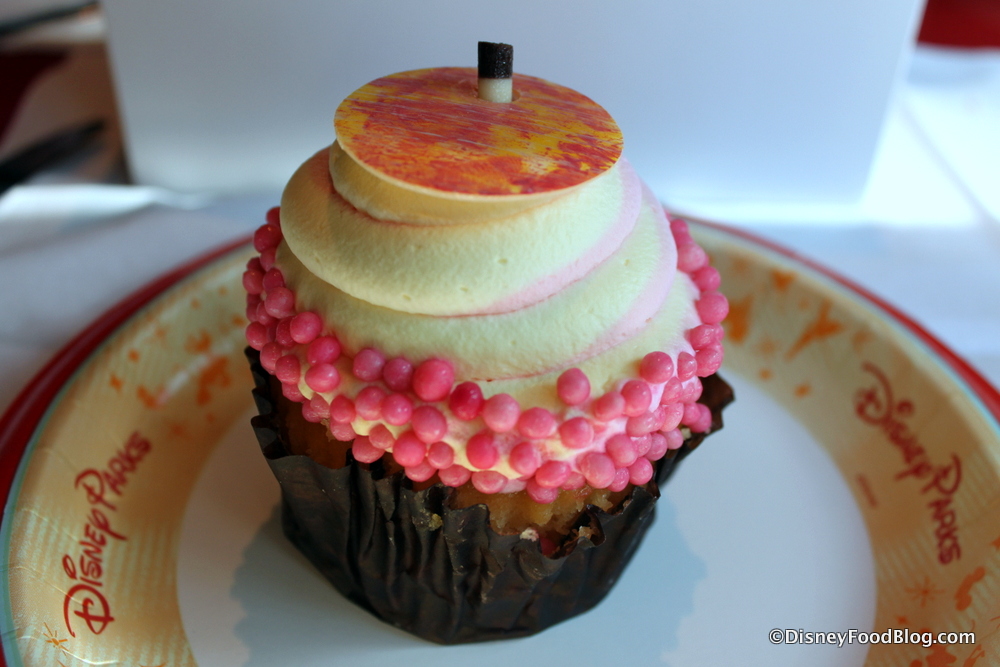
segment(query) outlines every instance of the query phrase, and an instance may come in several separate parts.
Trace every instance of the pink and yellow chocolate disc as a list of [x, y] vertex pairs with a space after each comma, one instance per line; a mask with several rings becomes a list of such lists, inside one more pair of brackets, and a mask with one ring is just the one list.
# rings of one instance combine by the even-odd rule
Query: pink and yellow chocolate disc
[[514, 101], [507, 103], [491, 102], [477, 98], [477, 70], [470, 68], [435, 68], [400, 73], [377, 79], [351, 94], [336, 111], [335, 126], [339, 144], [355, 160], [374, 173], [404, 187], [454, 196], [501, 196], [542, 194], [573, 187], [596, 177], [614, 165], [621, 155], [623, 140], [618, 124], [600, 105], [574, 90], [523, 74], [514, 76]]

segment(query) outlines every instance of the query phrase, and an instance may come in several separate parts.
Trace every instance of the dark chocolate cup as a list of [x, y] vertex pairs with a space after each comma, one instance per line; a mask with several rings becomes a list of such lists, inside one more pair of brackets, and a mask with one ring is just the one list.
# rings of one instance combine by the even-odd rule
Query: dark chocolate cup
[[[260, 365], [257, 351], [246, 349], [255, 383], [253, 394], [260, 414], [251, 421], [264, 456], [281, 486], [283, 530], [288, 538], [343, 595], [384, 621], [424, 639], [446, 645], [531, 635], [592, 608], [607, 594], [625, 568], [653, 520], [659, 489], [684, 457], [706, 437], [697, 433], [657, 463], [655, 480], [636, 488], [610, 513], [588, 505], [570, 534], [553, 555], [543, 555], [538, 541], [493, 531], [485, 504], [452, 510], [449, 503], [453, 489], [439, 483], [417, 492], [402, 472], [388, 474], [382, 463], [360, 464], [348, 454], [346, 466], [332, 470], [303, 455], [292, 454], [274, 397], [271, 377]], [[719, 377], [704, 378], [703, 402], [712, 410], [714, 431], [722, 427], [721, 409], [733, 399], [732, 389]]]

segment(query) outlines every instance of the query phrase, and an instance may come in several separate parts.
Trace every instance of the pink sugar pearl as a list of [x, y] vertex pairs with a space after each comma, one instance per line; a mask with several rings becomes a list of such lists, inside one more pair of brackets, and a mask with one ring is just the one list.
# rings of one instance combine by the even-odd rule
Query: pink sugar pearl
[[650, 461], [653, 462], [657, 461], [663, 457], [668, 449], [668, 442], [666, 437], [660, 433], [655, 433], [650, 436], [651, 439], [649, 451], [645, 454], [645, 458]]
[[719, 370], [724, 357], [722, 345], [714, 344], [697, 351], [695, 356], [697, 364], [697, 375], [701, 377], [707, 377]]
[[630, 380], [621, 388], [621, 393], [625, 400], [625, 406], [622, 414], [630, 417], [642, 414], [648, 410], [652, 401], [652, 396], [650, 388], [648, 384], [641, 380]]
[[276, 247], [272, 247], [265, 250], [260, 253], [259, 261], [262, 269], [265, 272], [273, 268], [274, 268], [276, 260]]
[[286, 317], [277, 322], [275, 330], [275, 342], [277, 342], [288, 350], [294, 346], [294, 342], [291, 336], [290, 329], [290, 323], [292, 318]]
[[693, 432], [702, 433], [707, 432], [711, 429], [712, 419], [711, 412], [707, 406], [699, 403], [692, 403], [685, 406], [685, 414], [682, 423], [687, 425]]
[[631, 437], [625, 434], [617, 434], [608, 439], [605, 446], [606, 452], [614, 463], [616, 467], [626, 467], [632, 464], [637, 458], [637, 453], [635, 445]]
[[700, 379], [696, 378], [693, 378], [685, 384], [682, 389], [679, 401], [682, 403], [692, 403], [698, 400], [702, 394], [703, 386]]
[[263, 269], [259, 256], [255, 256], [250, 258], [246, 264], [246, 270], [259, 271], [262, 275], [265, 270]]
[[714, 324], [722, 322], [728, 314], [729, 310], [728, 302], [725, 296], [715, 291], [702, 294], [701, 298], [696, 303], [696, 308], [701, 319], [705, 323], [710, 324]]
[[250, 321], [258, 321], [258, 309], [261, 302], [260, 297], [253, 295], [248, 295], [245, 313], [246, 319]]
[[428, 449], [427, 461], [436, 469], [445, 469], [451, 467], [454, 463], [454, 451], [451, 446], [444, 442], [439, 441], [432, 444]]
[[454, 370], [450, 362], [440, 359], [428, 359], [417, 366], [414, 372], [412, 382], [414, 391], [421, 400], [429, 402], [439, 401], [445, 398], [451, 390], [454, 380]]
[[282, 233], [278, 225], [266, 224], [257, 229], [254, 234], [253, 240], [254, 248], [259, 252], [263, 252], [269, 248], [273, 248], [279, 244], [282, 239]]
[[292, 383], [282, 383], [282, 393], [285, 398], [295, 402], [301, 402], [305, 399], [296, 385]]
[[259, 295], [263, 290], [263, 272], [261, 271], [249, 269], [243, 273], [242, 281], [243, 287], [248, 294], [255, 295]]
[[395, 439], [391, 432], [382, 424], [375, 424], [370, 430], [368, 437], [372, 445], [381, 450], [386, 450], [394, 445]]
[[379, 352], [370, 348], [364, 348], [357, 353], [353, 360], [352, 369], [354, 376], [360, 380], [367, 382], [373, 382], [379, 380], [385, 363], [385, 357]]
[[582, 488], [586, 483], [586, 479], [580, 472], [572, 471], [563, 484], [561, 488], [568, 490], [574, 490]]
[[520, 416], [517, 423], [517, 427], [519, 432], [523, 437], [533, 439], [541, 439], [549, 437], [556, 431], [557, 423], [555, 418], [550, 411], [540, 407], [536, 407], [525, 411]]
[[325, 419], [329, 418], [330, 412], [330, 405], [321, 395], [314, 395], [309, 401], [309, 405], [315, 414], [319, 415], [321, 419]]
[[368, 438], [363, 436], [359, 436], [354, 439], [351, 449], [352, 454], [356, 460], [362, 463], [372, 463], [380, 459], [384, 451], [373, 446]]
[[350, 424], [344, 424], [331, 422], [329, 426], [330, 433], [333, 438], [341, 442], [351, 442], [357, 435]]
[[719, 273], [714, 267], [708, 266], [704, 266], [695, 272], [692, 276], [694, 282], [701, 292], [710, 292], [718, 289], [721, 283], [721, 278]]
[[303, 417], [307, 422], [313, 423], [317, 423], [322, 420], [322, 416], [314, 411], [310, 403], [307, 401], [302, 404], [301, 412]]
[[249, 346], [258, 351], [262, 350], [264, 346], [268, 343], [267, 328], [257, 322], [251, 322], [246, 328], [245, 333], [247, 342]]
[[411, 431], [406, 431], [399, 436], [393, 446], [392, 453], [396, 462], [405, 467], [415, 466], [423, 462], [427, 452], [427, 446]]
[[472, 436], [469, 440], [466, 447], [466, 455], [471, 465], [479, 469], [486, 469], [495, 465], [499, 458], [499, 454], [492, 434], [488, 432], [481, 432]]
[[290, 323], [290, 332], [292, 340], [296, 343], [301, 344], [308, 344], [315, 340], [322, 330], [322, 321], [316, 313], [309, 311], [299, 313], [293, 317]]
[[411, 480], [415, 482], [423, 482], [428, 480], [435, 475], [438, 471], [426, 460], [415, 466], [406, 467], [404, 470], [405, 475]]
[[664, 414], [664, 421], [659, 430], [665, 431], [675, 429], [681, 422], [685, 411], [684, 404], [679, 402], [663, 406]]
[[273, 267], [264, 274], [262, 281], [263, 291], [270, 292], [280, 287], [286, 287], [285, 281], [283, 275], [279, 269]]
[[366, 420], [373, 421], [379, 419], [381, 415], [382, 402], [386, 396], [386, 392], [377, 386], [365, 386], [357, 395], [355, 399], [355, 407], [358, 416]]
[[330, 393], [340, 385], [340, 376], [338, 370], [332, 364], [326, 363], [311, 366], [305, 373], [305, 381], [308, 387], [316, 392], [323, 393]]
[[671, 231], [679, 244], [682, 240], [690, 239], [690, 234], [688, 226], [686, 222], [679, 218], [672, 218], [670, 220]]
[[702, 324], [693, 328], [687, 332], [687, 337], [693, 347], [697, 350], [699, 350], [718, 342], [721, 327], [718, 325], [706, 324]]
[[670, 356], [661, 351], [655, 351], [646, 354], [640, 363], [640, 376], [649, 383], [657, 384], [664, 383], [670, 379], [674, 372], [673, 362]]
[[446, 419], [442, 413], [435, 407], [428, 405], [424, 405], [414, 409], [412, 414], [411, 425], [418, 438], [426, 443], [430, 443], [440, 440], [447, 434], [448, 428]]
[[539, 504], [549, 504], [555, 501], [559, 494], [559, 488], [546, 487], [539, 484], [533, 479], [529, 479], [526, 484], [525, 490], [530, 498], [535, 502]]
[[591, 389], [589, 380], [584, 372], [578, 368], [570, 368], [562, 373], [557, 380], [557, 394], [564, 403], [571, 406], [578, 405], [584, 402], [589, 398]]
[[456, 386], [449, 397], [448, 404], [450, 410], [458, 419], [469, 421], [479, 416], [485, 402], [482, 392], [478, 384], [471, 382], [464, 382]]
[[558, 488], [565, 482], [571, 471], [569, 464], [563, 461], [550, 460], [541, 465], [536, 472], [534, 479], [538, 485], [549, 488]]
[[471, 477], [471, 471], [460, 465], [456, 464], [438, 471], [438, 475], [442, 483], [447, 486], [454, 487], [462, 486], [468, 482]]
[[626, 423], [626, 431], [627, 435], [634, 438], [642, 436], [652, 432], [658, 429], [658, 415], [653, 412], [648, 411], [640, 415], [629, 417]]
[[661, 395], [660, 402], [661, 405], [667, 404], [675, 402], [679, 399], [682, 389], [681, 381], [677, 378], [673, 377], [665, 384]]
[[410, 389], [414, 370], [413, 364], [403, 357], [397, 357], [387, 361], [382, 370], [383, 380], [390, 389], [396, 392], [405, 392]]
[[645, 457], [651, 448], [652, 446], [652, 434], [646, 434], [646, 435], [634, 438], [634, 440], [636, 451], [638, 457]]
[[268, 326], [277, 322], [278, 318], [271, 316], [267, 311], [265, 302], [262, 299], [258, 304], [256, 314], [256, 319], [261, 325]]
[[345, 424], [353, 421], [356, 417], [356, 410], [353, 401], [342, 395], [338, 395], [331, 400], [330, 418], [333, 422]]
[[677, 378], [683, 382], [695, 376], [697, 369], [697, 362], [694, 356], [687, 352], [682, 352], [678, 354], [677, 365]]
[[673, 450], [678, 449], [684, 444], [684, 437], [678, 428], [673, 430], [664, 432], [667, 443], [668, 450]]
[[266, 223], [274, 225], [280, 227], [280, 207], [276, 206], [271, 208], [266, 212], [265, 217]]
[[487, 494], [492, 494], [499, 493], [505, 486], [508, 480], [505, 476], [498, 472], [494, 471], [479, 471], [473, 473], [471, 477], [472, 483], [475, 488], [482, 493]]
[[593, 414], [596, 419], [603, 422], [610, 421], [616, 419], [622, 415], [626, 406], [626, 401], [623, 395], [618, 392], [609, 392], [598, 398], [593, 404], [591, 408]]
[[618, 468], [615, 473], [615, 476], [612, 482], [608, 487], [609, 490], [613, 492], [618, 492], [624, 490], [629, 483], [630, 477], [628, 468]]
[[310, 364], [315, 365], [326, 363], [332, 363], [338, 359], [341, 353], [341, 347], [339, 341], [335, 338], [331, 336], [321, 336], [309, 343], [306, 354], [307, 360]]
[[299, 358], [292, 354], [281, 356], [275, 363], [275, 376], [284, 383], [297, 383], [300, 378], [300, 363]]
[[628, 467], [629, 480], [632, 484], [637, 486], [644, 485], [652, 479], [653, 473], [653, 467], [649, 460], [645, 458], [639, 458], [632, 465]]
[[388, 423], [394, 425], [402, 425], [410, 421], [414, 410], [412, 401], [408, 396], [398, 393], [393, 393], [384, 398], [382, 404], [382, 418]]
[[280, 319], [294, 315], [295, 296], [287, 287], [277, 287], [268, 292], [264, 300], [265, 311], [271, 316]]
[[516, 400], [508, 394], [498, 394], [486, 400], [482, 412], [482, 417], [486, 425], [492, 430], [498, 433], [504, 433], [514, 428], [520, 416], [520, 408]]
[[614, 481], [616, 468], [614, 463], [610, 457], [605, 454], [597, 452], [591, 452], [582, 456], [579, 465], [580, 472], [583, 474], [590, 486], [596, 489], [606, 488]]
[[686, 273], [692, 273], [705, 266], [708, 262], [708, 258], [704, 250], [693, 241], [687, 240], [685, 242], [679, 243], [677, 247], [678, 257], [678, 269]]
[[594, 429], [588, 420], [583, 417], [575, 417], [566, 421], [560, 425], [558, 430], [561, 441], [563, 445], [571, 449], [578, 449], [583, 448], [590, 444], [593, 440], [594, 434]]
[[535, 473], [542, 464], [542, 458], [541, 453], [536, 444], [529, 442], [521, 442], [512, 449], [509, 456], [509, 462], [512, 468], [521, 475], [525, 477], [529, 477]]
[[284, 352], [282, 347], [278, 343], [271, 342], [264, 345], [260, 354], [260, 360], [261, 364], [269, 373], [274, 374], [277, 362]]

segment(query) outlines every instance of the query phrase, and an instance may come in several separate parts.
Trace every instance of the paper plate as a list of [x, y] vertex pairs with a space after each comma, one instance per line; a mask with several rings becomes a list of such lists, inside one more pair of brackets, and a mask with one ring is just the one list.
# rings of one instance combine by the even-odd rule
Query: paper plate
[[[339, 597], [280, 536], [276, 490], [247, 425], [251, 407], [249, 375], [243, 355], [243, 301], [240, 278], [250, 247], [225, 248], [157, 281], [105, 315], [60, 353], [27, 388], [0, 423], [0, 488], [9, 492], [2, 523], [2, 656], [7, 665], [114, 665], [146, 667], [349, 663], [354, 664], [548, 664], [576, 656], [587, 664], [609, 664], [627, 653], [635, 664], [799, 664], [984, 667], [1000, 660], [1000, 395], [968, 366], [908, 319], [864, 291], [790, 254], [735, 232], [700, 225], [696, 232], [721, 273], [730, 304], [725, 372], [737, 388], [737, 401], [726, 414], [727, 426], [686, 461], [659, 502], [657, 523], [613, 593], [595, 610], [531, 638], [457, 647], [433, 646], [386, 626]], [[851, 633], [842, 647], [815, 644], [817, 633]], [[925, 647], [923, 632], [956, 634]], [[881, 633], [861, 643], [858, 633]]]

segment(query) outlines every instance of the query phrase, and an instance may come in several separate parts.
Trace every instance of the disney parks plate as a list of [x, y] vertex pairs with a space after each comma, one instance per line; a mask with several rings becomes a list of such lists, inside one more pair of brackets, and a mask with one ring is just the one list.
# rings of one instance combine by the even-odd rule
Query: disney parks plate
[[430, 645], [379, 622], [341, 598], [281, 536], [277, 491], [250, 430], [250, 378], [244, 357], [241, 275], [249, 247], [223, 249], [163, 278], [104, 316], [61, 352], [23, 392], [0, 424], [0, 487], [7, 495], [0, 536], [3, 661], [8, 665], [156, 667], [348, 663], [353, 665], [554, 664], [571, 659], [582, 664], [714, 664], [927, 666], [987, 667], [1000, 661], [1000, 395], [955, 355], [887, 304], [814, 265], [754, 239], [712, 226], [695, 230], [721, 272], [730, 305], [724, 373], [738, 391], [725, 426], [681, 466], [658, 505], [658, 520], [618, 585], [596, 609], [531, 638], [453, 647]]

